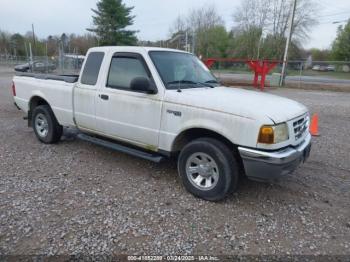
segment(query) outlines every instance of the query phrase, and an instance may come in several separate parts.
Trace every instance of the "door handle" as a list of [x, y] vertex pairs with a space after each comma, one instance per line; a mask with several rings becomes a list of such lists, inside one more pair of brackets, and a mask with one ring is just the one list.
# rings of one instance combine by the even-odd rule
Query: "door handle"
[[109, 100], [109, 96], [104, 94], [100, 94], [99, 97], [104, 100]]

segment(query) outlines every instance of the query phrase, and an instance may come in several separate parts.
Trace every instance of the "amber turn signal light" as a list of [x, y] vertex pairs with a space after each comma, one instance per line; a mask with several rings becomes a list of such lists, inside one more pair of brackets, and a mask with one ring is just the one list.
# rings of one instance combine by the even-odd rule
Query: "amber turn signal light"
[[262, 126], [260, 130], [258, 139], [258, 143], [267, 144], [273, 144], [274, 142], [274, 130], [272, 126]]

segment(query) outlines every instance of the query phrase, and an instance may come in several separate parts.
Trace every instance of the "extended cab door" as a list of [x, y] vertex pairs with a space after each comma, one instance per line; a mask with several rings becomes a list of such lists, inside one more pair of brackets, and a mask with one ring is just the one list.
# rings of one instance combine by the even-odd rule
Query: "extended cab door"
[[142, 55], [137, 53], [120, 53], [114, 53], [108, 63], [110, 66], [106, 78], [105, 84], [100, 88], [96, 105], [96, 123], [99, 130], [108, 136], [130, 142], [148, 149], [157, 150], [161, 115], [161, 108], [162, 104], [160, 94], [149, 94], [131, 90], [130, 85], [132, 80], [137, 77], [148, 77], [152, 83], [154, 83], [152, 75]]
[[79, 128], [90, 131], [96, 131], [96, 119], [95, 115], [96, 101], [98, 85], [98, 81], [100, 73], [100, 70], [104, 56], [104, 52], [90, 52], [85, 63], [80, 79], [77, 83], [74, 89], [73, 98], [74, 115], [76, 124]]

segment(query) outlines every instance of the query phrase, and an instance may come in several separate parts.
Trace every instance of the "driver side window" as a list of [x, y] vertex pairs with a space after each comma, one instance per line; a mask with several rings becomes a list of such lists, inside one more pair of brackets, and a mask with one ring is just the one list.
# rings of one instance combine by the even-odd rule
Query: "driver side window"
[[143, 77], [148, 78], [147, 72], [142, 62], [138, 59], [134, 57], [113, 57], [111, 63], [107, 83], [107, 87], [116, 89], [120, 89], [131, 90], [130, 85], [132, 80], [137, 77]]

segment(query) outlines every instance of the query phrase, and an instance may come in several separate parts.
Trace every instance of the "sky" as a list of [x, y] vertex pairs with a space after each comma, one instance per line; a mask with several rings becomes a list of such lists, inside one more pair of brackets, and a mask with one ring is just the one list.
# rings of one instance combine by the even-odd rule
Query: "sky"
[[[97, 0], [0, 0], [0, 29], [12, 33], [25, 33], [31, 30], [31, 24], [33, 23], [35, 27], [35, 34], [41, 38], [45, 38], [49, 35], [60, 35], [64, 32], [69, 33], [83, 34], [87, 32], [86, 29], [92, 25], [92, 13], [91, 8], [95, 8]], [[186, 14], [193, 8], [214, 4], [225, 22], [228, 29], [235, 25], [231, 16], [242, 0], [123, 0], [127, 6], [134, 6], [133, 15], [136, 16], [132, 29], [139, 30], [138, 36], [140, 40], [150, 40], [152, 41], [165, 39], [169, 37], [169, 28], [173, 21], [180, 15]], [[329, 48], [336, 35], [337, 28], [340, 24], [332, 24], [336, 21], [342, 21], [350, 18], [350, 0], [317, 0], [319, 13], [318, 17], [320, 22], [318, 26], [314, 27], [310, 33], [309, 39], [302, 44], [306, 48], [314, 47], [323, 49]]]

